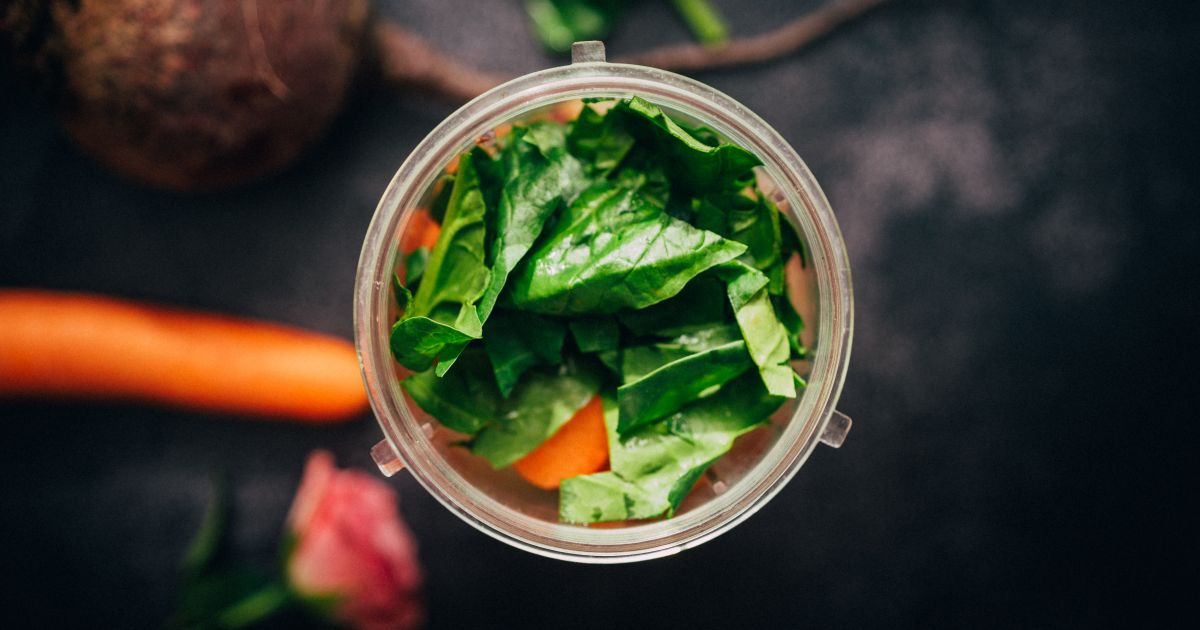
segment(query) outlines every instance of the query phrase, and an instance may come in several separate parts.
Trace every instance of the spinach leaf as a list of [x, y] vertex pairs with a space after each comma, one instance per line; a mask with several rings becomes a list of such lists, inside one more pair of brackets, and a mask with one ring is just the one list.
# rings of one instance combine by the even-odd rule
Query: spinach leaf
[[596, 357], [602, 365], [603, 365], [615, 376], [619, 378], [621, 375], [621, 358], [622, 352], [618, 349], [606, 350], [596, 353]]
[[585, 523], [604, 521], [653, 518], [672, 514], [705, 469], [730, 449], [735, 439], [763, 424], [784, 402], [784, 398], [768, 395], [757, 375], [749, 372], [721, 387], [717, 393], [692, 403], [664, 420], [639, 429], [627, 438], [621, 438], [617, 431], [619, 411], [615, 401], [605, 399], [605, 420], [609, 433], [610, 471], [565, 479], [560, 488], [560, 519], [566, 522]]
[[747, 352], [745, 342], [741, 339], [674, 360], [641, 377], [618, 388], [617, 392], [619, 411], [618, 432], [625, 437], [635, 429], [650, 423], [678, 410], [688, 403], [697, 399], [709, 389], [723, 384], [754, 366]]
[[[783, 294], [784, 280], [784, 265], [780, 254], [781, 234], [779, 211], [771, 202], [761, 195], [755, 200], [748, 200], [740, 195], [723, 195], [727, 198], [732, 197], [728, 211], [730, 232], [729, 238], [747, 245], [747, 252], [742, 256], [742, 261], [768, 276], [768, 289], [771, 294], [778, 295]], [[745, 200], [740, 204], [737, 200]]]
[[801, 340], [801, 334], [805, 328], [803, 320], [792, 304], [786, 289], [783, 296], [772, 296], [772, 302], [781, 322], [786, 330], [789, 345], [791, 349], [791, 359], [803, 359], [808, 357], [807, 350]]
[[430, 254], [430, 250], [424, 247], [419, 247], [406, 256], [405, 263], [405, 279], [409, 287], [419, 287], [419, 283], [427, 265]]
[[745, 184], [747, 173], [762, 163], [755, 155], [738, 146], [728, 143], [711, 146], [693, 136], [685, 128], [674, 121], [657, 106], [636, 96], [619, 104], [609, 116], [616, 112], [623, 112], [632, 120], [641, 121], [640, 127], [641, 137], [647, 140], [659, 151], [662, 163], [666, 165], [673, 185], [678, 185], [685, 190], [697, 195], [711, 192], [742, 188]]
[[565, 326], [557, 321], [531, 314], [499, 309], [493, 312], [484, 330], [484, 347], [491, 363], [499, 389], [504, 397], [508, 397], [522, 374], [528, 369], [537, 365], [556, 365], [562, 362], [562, 348], [566, 332]]
[[780, 255], [782, 260], [786, 263], [794, 253], [799, 254], [801, 266], [807, 268], [810, 260], [810, 255], [794, 227], [786, 218], [781, 216], [779, 219], [781, 226], [781, 250]]
[[627, 347], [622, 352], [621, 372], [625, 384], [635, 381], [656, 370], [674, 361], [736, 341], [742, 340], [742, 334], [736, 324], [727, 324], [683, 334], [671, 340], [653, 344]]
[[440, 186], [429, 206], [429, 216], [436, 222], [440, 224], [444, 222], [445, 214], [448, 207], [454, 184], [456, 177], [454, 174], [444, 174], [440, 181]]
[[696, 226], [715, 232], [724, 237], [747, 245], [747, 251], [738, 259], [768, 276], [769, 290], [772, 295], [782, 295], [784, 282], [784, 268], [781, 253], [781, 233], [779, 212], [773, 204], [760, 194], [749, 195], [740, 192], [715, 193], [693, 201], [693, 209]]
[[457, 369], [440, 378], [431, 370], [414, 374], [401, 382], [401, 386], [413, 399], [416, 404], [443, 425], [452, 430], [471, 435], [475, 434], [499, 415], [502, 402], [500, 393], [496, 386], [486, 357], [480, 351], [467, 351], [461, 358]]
[[585, 163], [585, 167], [592, 176], [608, 174], [618, 166], [633, 147], [635, 139], [626, 128], [624, 119], [620, 116], [610, 116], [600, 112], [590, 106], [584, 106], [572, 127], [567, 139], [568, 147], [571, 153]]
[[739, 259], [768, 276], [770, 294], [782, 295], [784, 282], [784, 260], [781, 255], [781, 244], [782, 238], [779, 211], [768, 199], [756, 192], [756, 198], [749, 198], [742, 194], [726, 194], [709, 196], [708, 201], [720, 204], [726, 209], [728, 224], [728, 233], [720, 232], [723, 236], [747, 245], [747, 252]]
[[628, 329], [638, 335], [650, 335], [670, 337], [710, 328], [725, 321], [727, 300], [725, 283], [710, 274], [704, 274], [692, 280], [677, 294], [669, 299], [640, 310], [622, 310], [617, 315], [619, 321]]
[[398, 309], [402, 312], [406, 310], [411, 302], [413, 297], [411, 291], [407, 288], [403, 284], [398, 273], [392, 273], [392, 288]]
[[590, 474], [564, 479], [559, 487], [559, 519], [564, 522], [580, 524], [650, 518], [663, 514], [670, 506], [669, 501], [656, 501], [650, 495], [652, 490], [644, 491], [639, 483], [632, 482], [612, 471]]
[[787, 331], [777, 317], [768, 292], [768, 278], [760, 272], [739, 261], [720, 266], [718, 273], [726, 280], [728, 296], [751, 357], [758, 368], [768, 392], [774, 395], [792, 397], [796, 396], [792, 369], [788, 363], [790, 346]]
[[[473, 307], [463, 306], [457, 318], [446, 308], [441, 308], [429, 316], [405, 316], [393, 326], [390, 343], [393, 354], [399, 363], [412, 370], [430, 369], [435, 358], [441, 357], [435, 369], [440, 377], [446, 372], [469, 341], [482, 337], [482, 326]], [[410, 300], [408, 312], [414, 311]], [[452, 318], [451, 323], [442, 323]]]
[[565, 133], [562, 126], [547, 121], [513, 129], [511, 143], [501, 155], [504, 183], [495, 219], [495, 236], [489, 251], [491, 275], [479, 305], [480, 320], [486, 321], [506, 284], [509, 275], [534, 244], [552, 214], [561, 204], [571, 202], [588, 184], [581, 163], [567, 152]]
[[719, 237], [673, 218], [638, 195], [637, 190], [644, 178], [621, 178], [613, 182], [603, 182], [587, 190], [563, 212], [554, 228], [518, 267], [511, 289], [512, 302], [522, 310], [557, 315], [612, 314], [624, 307], [639, 309], [660, 302], [678, 293], [693, 277], [709, 268], [737, 257], [745, 251], [745, 246]]
[[510, 399], [503, 404], [500, 413], [478, 433], [471, 443], [472, 452], [485, 458], [496, 468], [508, 466], [525, 456], [549, 438], [597, 393], [600, 381], [597, 369], [588, 362], [577, 359], [568, 359], [563, 365], [553, 368], [539, 368], [528, 372], [515, 389]]
[[487, 209], [472, 159], [465, 154], [461, 159], [439, 238], [426, 264], [420, 285], [401, 317], [393, 327], [390, 340], [393, 353], [401, 364], [414, 371], [427, 370], [437, 359], [439, 375], [444, 374], [469, 341], [482, 336], [482, 324], [476, 309], [476, 303], [484, 293], [489, 276], [485, 261], [485, 216]]
[[617, 350], [619, 343], [619, 330], [616, 320], [611, 317], [602, 316], [575, 319], [569, 322], [568, 325], [580, 351], [587, 353], [598, 353]]
[[[494, 210], [499, 206], [500, 196], [504, 183], [505, 174], [503, 165], [499, 158], [494, 158], [488, 151], [477, 145], [470, 150], [470, 154], [473, 160], [476, 171], [484, 196], [487, 207]], [[489, 212], [489, 234], [494, 234], [496, 211]]]

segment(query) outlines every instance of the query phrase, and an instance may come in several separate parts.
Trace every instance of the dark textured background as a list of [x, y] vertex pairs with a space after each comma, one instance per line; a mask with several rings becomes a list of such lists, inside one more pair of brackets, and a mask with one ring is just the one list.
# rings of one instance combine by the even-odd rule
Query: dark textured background
[[[402, 473], [395, 482], [426, 565], [430, 626], [715, 627], [1104, 625], [1145, 613], [1168, 614], [1197, 580], [1195, 518], [1171, 506], [1195, 506], [1198, 494], [1181, 452], [1197, 447], [1194, 410], [1181, 403], [1196, 381], [1183, 377], [1184, 355], [1196, 352], [1196, 88], [1199, 31], [1196, 8], [1125, 2], [910, 2], [887, 8], [799, 56], [757, 68], [699, 77], [750, 106], [792, 142], [824, 186], [841, 223], [853, 263], [858, 304], [854, 356], [840, 407], [857, 421], [843, 449], [820, 449], [791, 484], [756, 516], [718, 540], [667, 559], [629, 566], [591, 567], [546, 560], [502, 545], [459, 522]], [[361, 240], [378, 197], [407, 152], [453, 108], [421, 96], [363, 92], [306, 160], [271, 180], [220, 195], [182, 196], [146, 190], [114, 178], [78, 152], [35, 101], [5, 77], [0, 86], [0, 284], [86, 290], [278, 320], [350, 338], [352, 281]], [[236, 546], [245, 557], [269, 562], [306, 453], [319, 446], [334, 450], [342, 464], [372, 468], [367, 451], [380, 435], [371, 417], [339, 428], [304, 428], [133, 407], [0, 403], [1, 568], [12, 605], [1, 612], [40, 626], [139, 627], [160, 625], [173, 603], [179, 558], [206, 505], [211, 471], [228, 469], [236, 485]], [[383, 9], [477, 65], [516, 74], [557, 63], [536, 49], [516, 2], [401, 0]], [[610, 55], [687, 37], [665, 3], [638, 7], [609, 42]], [[738, 34], [758, 32], [817, 3], [720, 1]]]

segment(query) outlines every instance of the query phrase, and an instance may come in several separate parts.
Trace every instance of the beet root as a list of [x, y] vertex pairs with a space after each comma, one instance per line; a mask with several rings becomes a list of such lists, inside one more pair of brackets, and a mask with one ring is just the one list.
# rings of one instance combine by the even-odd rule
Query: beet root
[[113, 170], [145, 184], [176, 190], [218, 189], [245, 182], [282, 168], [322, 134], [342, 106], [360, 64], [367, 13], [366, 0], [323, 0], [309, 3], [287, 0], [20, 0], [2, 17], [19, 67], [33, 71], [66, 129], [84, 149]]

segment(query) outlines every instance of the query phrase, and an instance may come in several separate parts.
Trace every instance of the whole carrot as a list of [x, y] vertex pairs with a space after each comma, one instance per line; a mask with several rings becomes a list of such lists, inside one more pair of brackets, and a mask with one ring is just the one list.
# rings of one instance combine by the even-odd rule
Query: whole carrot
[[74, 399], [137, 401], [207, 411], [325, 423], [349, 418], [366, 408], [366, 398], [353, 345], [339, 339], [274, 324], [149, 305], [91, 295], [32, 290], [0, 290], [0, 398], [29, 397], [61, 397]]

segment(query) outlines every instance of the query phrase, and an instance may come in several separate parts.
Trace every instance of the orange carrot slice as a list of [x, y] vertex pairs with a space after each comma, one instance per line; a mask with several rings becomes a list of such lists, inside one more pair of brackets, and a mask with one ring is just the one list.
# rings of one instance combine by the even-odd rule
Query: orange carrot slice
[[550, 438], [533, 451], [514, 464], [514, 469], [531, 484], [544, 489], [557, 489], [562, 480], [579, 475], [597, 472], [605, 468], [608, 461], [607, 431], [605, 426], [600, 396], [595, 396]]
[[410, 219], [401, 238], [401, 250], [405, 255], [423, 247], [431, 251], [440, 235], [440, 226], [424, 208], [418, 208]]

